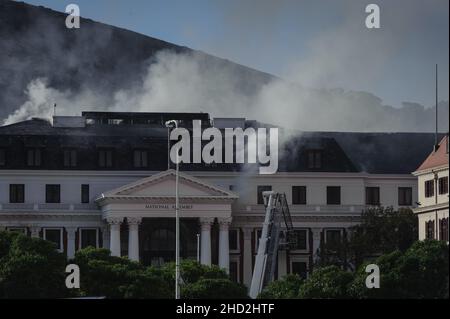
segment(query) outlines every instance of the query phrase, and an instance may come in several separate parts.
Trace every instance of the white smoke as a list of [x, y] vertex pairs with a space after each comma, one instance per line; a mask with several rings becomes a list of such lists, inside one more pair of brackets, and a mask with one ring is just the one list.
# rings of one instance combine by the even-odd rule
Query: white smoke
[[[47, 85], [46, 80], [41, 78], [33, 80], [26, 89], [27, 101], [5, 120], [4, 125], [36, 117], [52, 118], [53, 112], [53, 104], [57, 104], [56, 111], [57, 115], [78, 115], [84, 110], [94, 110], [160, 112], [208, 112], [215, 117], [245, 117], [288, 128], [302, 130], [343, 131], [433, 131], [434, 112], [432, 108], [426, 108], [418, 104], [406, 103], [400, 108], [383, 105], [381, 99], [367, 92], [346, 91], [342, 89], [306, 89], [298, 83], [276, 79], [261, 87], [257, 92], [247, 94], [237, 88], [240, 82], [231, 67], [205, 64], [204, 55], [196, 52], [180, 54], [164, 51], [157, 54], [154, 62], [150, 66], [140, 86], [115, 92], [111, 102], [111, 94], [84, 89], [79, 92], [59, 91]], [[440, 105], [442, 130], [448, 130], [448, 101]]]
[[[244, 89], [245, 76], [230, 63], [222, 63], [200, 52], [180, 53], [161, 51], [152, 58], [152, 62], [139, 83], [130, 87], [124, 82], [123, 89], [111, 92], [100, 86], [87, 88], [85, 84], [77, 91], [59, 91], [48, 85], [45, 79], [37, 78], [30, 82], [25, 92], [28, 100], [5, 119], [4, 124], [10, 124], [37, 116], [49, 119], [53, 113], [53, 105], [57, 103], [56, 112], [60, 115], [78, 115], [84, 110], [184, 112], [208, 112], [214, 117], [244, 117], [292, 129], [311, 131], [396, 131], [422, 132], [434, 130], [434, 107], [427, 107], [417, 103], [407, 102], [396, 106], [385, 105], [381, 98], [370, 92], [382, 81], [392, 81], [384, 76], [386, 65], [408, 43], [410, 34], [415, 33], [427, 20], [418, 18], [425, 12], [430, 15], [437, 13], [433, 6], [425, 8], [416, 1], [410, 6], [383, 4], [383, 23], [384, 29], [373, 31], [362, 26], [365, 2], [343, 1], [341, 5], [345, 17], [338, 26], [330, 30], [322, 29], [312, 41], [305, 44], [305, 54], [282, 64], [288, 65], [282, 80], [275, 78], [270, 82], [251, 90]], [[297, 1], [286, 0], [279, 3], [263, 0], [256, 10], [252, 1], [239, 3], [239, 10], [234, 10], [235, 6], [220, 2], [228, 9], [229, 35], [219, 39], [234, 51], [238, 43], [230, 41], [248, 42], [252, 34], [259, 34], [270, 43], [276, 36], [270, 33], [282, 19], [281, 10], [302, 9]], [[439, 104], [440, 119], [439, 126], [441, 131], [448, 131], [448, 100]], [[444, 83], [448, 83], [448, 72], [441, 75]], [[61, 56], [56, 45], [52, 56]], [[256, 27], [260, 32], [244, 32]], [[49, 72], [55, 72], [53, 66], [48, 66]], [[84, 55], [79, 61], [90, 60]], [[257, 80], [249, 76], [248, 82]], [[430, 105], [434, 98], [430, 92]], [[78, 57], [70, 56], [69, 62]]]

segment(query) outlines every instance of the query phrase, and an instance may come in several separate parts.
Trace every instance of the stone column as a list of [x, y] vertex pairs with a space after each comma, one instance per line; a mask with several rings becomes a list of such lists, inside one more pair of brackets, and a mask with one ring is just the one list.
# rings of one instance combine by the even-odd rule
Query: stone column
[[140, 260], [139, 251], [139, 225], [141, 222], [142, 218], [136, 217], [127, 217], [127, 220], [129, 228], [128, 252], [128, 258], [131, 260], [135, 261], [139, 261]]
[[320, 249], [320, 245], [322, 228], [311, 228], [313, 239], [312, 251], [313, 257], [313, 261], [316, 262], [319, 256], [318, 253]]
[[231, 218], [220, 218], [219, 221], [220, 230], [219, 231], [219, 267], [226, 270], [227, 273], [229, 273], [230, 254], [229, 249], [229, 227], [231, 223]]
[[201, 264], [207, 265], [211, 265], [211, 226], [214, 220], [213, 218], [200, 218], [201, 230]]
[[110, 231], [110, 247], [111, 255], [120, 257], [121, 255], [121, 248], [120, 231], [120, 227], [123, 220], [123, 218], [108, 218], [107, 221], [109, 225]]
[[39, 234], [41, 230], [41, 227], [32, 226], [31, 228], [30, 226], [30, 231], [32, 239], [33, 238], [39, 238]]
[[244, 228], [242, 229], [243, 233], [243, 247], [242, 251], [243, 257], [243, 281], [245, 285], [246, 285], [249, 289], [251, 284], [252, 278], [253, 267], [252, 266], [252, 232], [253, 228]]
[[75, 252], [75, 240], [77, 228], [75, 227], [66, 227], [67, 239], [67, 258], [70, 259], [74, 258]]
[[107, 223], [102, 229], [102, 247], [109, 250], [110, 248], [110, 235], [109, 226]]

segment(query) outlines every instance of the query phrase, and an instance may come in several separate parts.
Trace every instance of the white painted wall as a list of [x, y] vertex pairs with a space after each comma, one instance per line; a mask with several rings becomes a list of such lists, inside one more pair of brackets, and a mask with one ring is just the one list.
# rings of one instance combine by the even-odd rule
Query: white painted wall
[[[413, 187], [413, 205], [417, 200], [417, 189], [420, 195], [419, 201], [425, 203], [429, 202], [422, 197], [424, 176], [419, 177], [419, 191], [417, 187], [416, 177], [409, 175], [370, 175], [355, 173], [312, 173], [280, 173], [272, 175], [253, 175], [244, 177], [240, 174], [223, 172], [207, 173], [187, 173], [223, 188], [228, 189], [230, 184], [234, 186], [234, 192], [240, 196], [238, 203], [244, 205], [257, 205], [257, 185], [271, 185], [273, 190], [286, 193], [289, 205], [292, 203], [292, 185], [307, 186], [307, 205], [326, 205], [326, 186], [341, 186], [341, 205], [365, 205], [365, 186], [380, 186], [380, 200], [382, 206], [393, 206], [398, 209], [398, 187]], [[122, 186], [148, 176], [156, 172], [109, 172], [41, 171], [12, 171], [0, 172], [0, 203], [9, 203], [9, 184], [13, 183], [20, 184], [25, 184], [25, 202], [30, 204], [37, 203], [45, 203], [45, 184], [61, 184], [61, 204], [79, 204], [81, 200], [81, 184], [90, 184], [90, 196], [92, 201], [102, 193]], [[445, 194], [441, 199], [448, 199]]]

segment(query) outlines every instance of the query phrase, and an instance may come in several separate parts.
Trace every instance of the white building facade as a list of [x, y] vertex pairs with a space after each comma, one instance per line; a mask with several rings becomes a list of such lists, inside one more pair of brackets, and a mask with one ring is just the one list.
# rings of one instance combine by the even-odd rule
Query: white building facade
[[[87, 146], [67, 137], [86, 135], [84, 127], [56, 129], [48, 123], [36, 122], [0, 128], [0, 179], [0, 228], [23, 233], [55, 242], [58, 248], [71, 259], [77, 250], [89, 246], [109, 248], [114, 256], [123, 256], [148, 264], [159, 265], [175, 258], [174, 232], [175, 174], [173, 169], [153, 169], [139, 166], [156, 157], [156, 153], [142, 145], [131, 145], [130, 166], [121, 166], [108, 149], [114, 146], [104, 141], [94, 146], [95, 154], [90, 158], [91, 149], [82, 155], [80, 149]], [[286, 194], [298, 240], [295, 249], [279, 251], [276, 277], [295, 272], [305, 277], [312, 270], [321, 242], [344, 239], [348, 235], [348, 229], [358, 223], [363, 209], [373, 206], [413, 207], [417, 201], [422, 201], [415, 176], [407, 173], [369, 173], [355, 170], [345, 171], [322, 171], [318, 165], [326, 159], [314, 162], [311, 170], [283, 171], [270, 175], [220, 169], [199, 170], [191, 169], [180, 173], [181, 219], [181, 258], [198, 258], [202, 264], [216, 264], [228, 271], [233, 279], [250, 286], [259, 233], [265, 214], [261, 192], [269, 189]], [[24, 151], [14, 153], [14, 129], [24, 133]], [[35, 131], [42, 130], [42, 124], [45, 128], [47, 138], [30, 141]], [[325, 150], [320, 156], [330, 156], [333, 163], [340, 160], [336, 156], [340, 151], [329, 153]], [[10, 163], [16, 159], [11, 153], [25, 156], [22, 165]], [[52, 146], [51, 138], [64, 136], [64, 141]], [[100, 169], [85, 169], [94, 160]], [[98, 127], [88, 129], [91, 135], [99, 135]], [[59, 155], [51, 153], [52, 148], [62, 150]], [[312, 150], [317, 153], [317, 142]]]

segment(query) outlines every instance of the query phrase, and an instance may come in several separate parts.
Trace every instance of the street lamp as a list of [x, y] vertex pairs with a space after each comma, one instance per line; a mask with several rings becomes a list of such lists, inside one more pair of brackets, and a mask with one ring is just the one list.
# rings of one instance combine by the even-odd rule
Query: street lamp
[[[180, 271], [179, 236], [179, 191], [178, 187], [179, 181], [179, 153], [177, 149], [176, 156], [176, 171], [175, 194], [175, 221], [176, 221], [175, 256], [175, 299], [180, 299], [180, 289], [179, 285]], [[175, 120], [170, 120], [165, 122], [165, 126], [169, 128], [178, 128], [178, 122]], [[169, 154], [170, 157], [170, 151]]]

